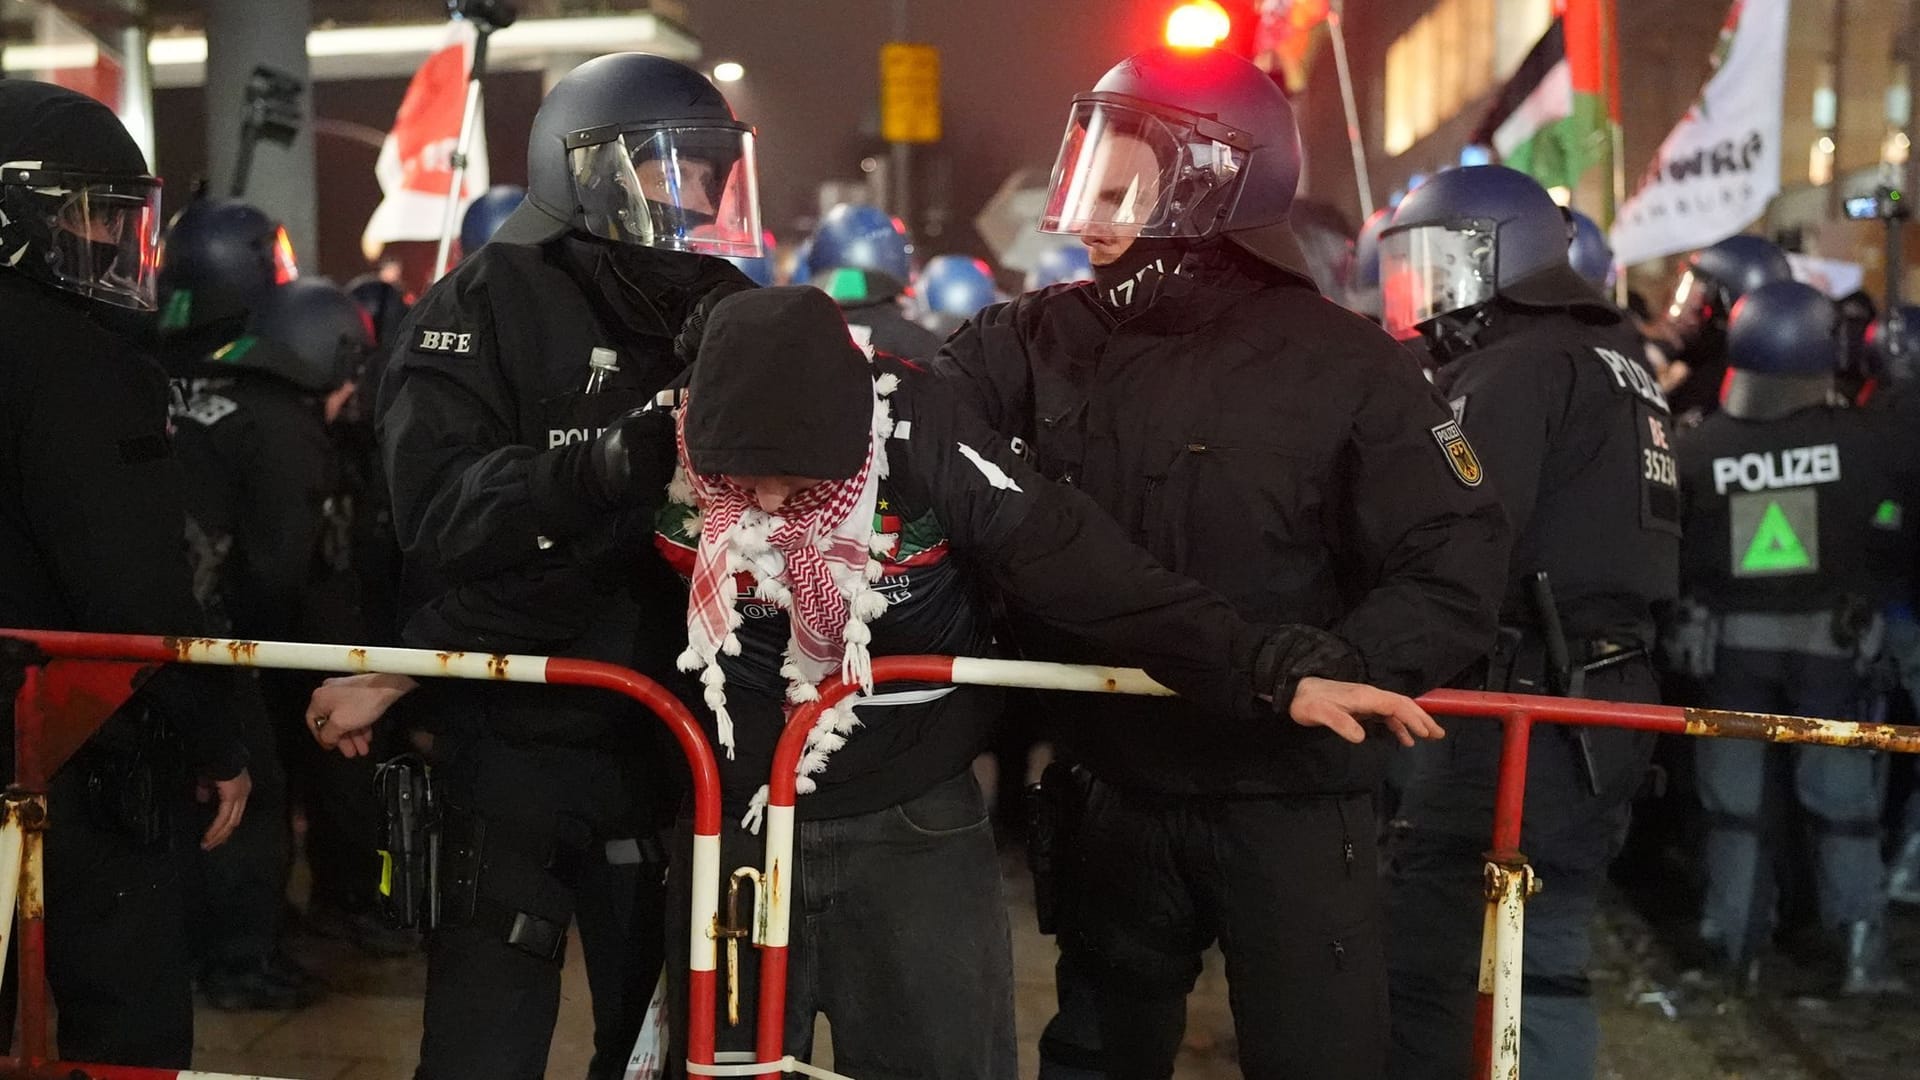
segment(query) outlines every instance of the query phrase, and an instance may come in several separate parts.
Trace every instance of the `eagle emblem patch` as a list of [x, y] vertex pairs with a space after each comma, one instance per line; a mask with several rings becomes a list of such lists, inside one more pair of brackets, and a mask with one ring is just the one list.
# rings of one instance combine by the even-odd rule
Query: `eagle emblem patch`
[[1483, 470], [1478, 458], [1457, 421], [1449, 421], [1431, 428], [1431, 432], [1444, 453], [1451, 469], [1462, 484], [1468, 487], [1478, 487], [1483, 479]]

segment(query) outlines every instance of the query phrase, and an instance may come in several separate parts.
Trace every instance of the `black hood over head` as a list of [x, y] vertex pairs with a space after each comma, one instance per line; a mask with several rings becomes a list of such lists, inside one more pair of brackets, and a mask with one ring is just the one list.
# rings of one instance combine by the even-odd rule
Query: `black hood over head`
[[709, 315], [689, 389], [684, 429], [691, 466], [702, 475], [793, 476], [824, 480], [846, 480], [857, 474], [867, 455], [873, 424], [872, 370], [865, 352], [855, 344], [837, 305], [824, 291], [808, 286], [749, 289], [723, 299]]

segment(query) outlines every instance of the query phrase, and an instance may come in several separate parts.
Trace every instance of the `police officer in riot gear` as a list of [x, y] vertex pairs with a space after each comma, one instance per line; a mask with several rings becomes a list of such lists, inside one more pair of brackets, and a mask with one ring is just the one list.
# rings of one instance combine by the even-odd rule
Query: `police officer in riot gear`
[[[183, 480], [168, 433], [166, 376], [134, 344], [147, 336], [155, 299], [152, 269], [161, 190], [134, 142], [108, 108], [74, 91], [28, 80], [0, 79], [0, 298], [9, 328], [0, 374], [0, 626], [150, 634], [193, 634], [202, 627], [181, 547], [185, 531]], [[224, 701], [230, 684], [225, 672], [176, 666], [159, 670], [50, 778], [45, 857], [47, 971], [59, 1017], [57, 1039], [64, 1059], [184, 1070], [192, 1055], [191, 967], [185, 937], [183, 850], [170, 833], [185, 818], [193, 776], [218, 800], [213, 823], [197, 841], [204, 850], [223, 844], [241, 819], [251, 787], [246, 755]], [[0, 695], [9, 723], [18, 675], [2, 667]]]
[[[254, 304], [239, 335], [204, 358], [176, 423], [194, 491], [193, 514], [207, 548], [199, 555], [206, 573], [218, 582], [222, 609], [234, 635], [257, 639], [361, 643], [367, 635], [350, 582], [353, 506], [344, 489], [341, 455], [330, 430], [342, 415], [373, 342], [367, 318], [341, 288], [323, 279], [300, 279], [270, 289]], [[301, 672], [261, 671], [258, 681], [270, 730], [259, 739], [286, 767], [278, 797], [304, 810], [305, 849], [314, 884], [304, 924], [316, 933], [345, 939], [370, 956], [400, 956], [417, 950], [417, 939], [386, 928], [378, 916], [377, 812], [370, 767], [316, 752], [302, 730], [305, 701], [317, 677]], [[232, 1008], [296, 1007], [316, 998], [316, 983], [270, 945], [275, 934], [215, 929], [200, 988], [214, 1002]], [[211, 871], [208, 903], [242, 923], [277, 923], [284, 908], [286, 825], [279, 820], [272, 835], [249, 839], [274, 853], [222, 889], [227, 874]]]
[[[1081, 236], [1095, 269], [1093, 284], [1058, 286], [989, 308], [945, 344], [934, 367], [1004, 435], [1018, 439], [1044, 474], [1083, 489], [1167, 567], [1215, 588], [1249, 618], [1318, 625], [1355, 651], [1373, 684], [1413, 694], [1452, 678], [1490, 648], [1507, 550], [1506, 526], [1471, 448], [1440, 401], [1390, 338], [1316, 294], [1288, 222], [1301, 160], [1292, 109], [1282, 90], [1256, 67], [1224, 51], [1155, 49], [1121, 62], [1073, 104], [1041, 229]], [[1386, 971], [1372, 822], [1379, 749], [1311, 735], [1251, 730], [1177, 701], [1058, 699], [1050, 702], [1093, 782], [1071, 850], [1081, 884], [1061, 921], [1063, 1011], [1042, 1041], [1048, 1070], [1065, 1064], [1131, 1078], [1171, 1076], [1201, 949], [1218, 939], [1227, 955], [1241, 1066], [1248, 1076], [1378, 1077], [1385, 1058]], [[1087, 1048], [1073, 996], [1091, 989], [1102, 1049]], [[1049, 638], [1042, 656], [1098, 662], [1101, 655]]]
[[157, 328], [163, 357], [171, 369], [176, 362], [192, 363], [234, 340], [241, 333], [248, 316], [272, 288], [298, 277], [297, 260], [285, 230], [278, 222], [253, 205], [198, 193], [170, 222], [159, 249], [158, 286], [161, 304]]
[[1782, 249], [1761, 237], [1737, 234], [1691, 254], [1668, 313], [1682, 346], [1661, 379], [1675, 417], [1702, 416], [1716, 408], [1726, 366], [1726, 335], [1731, 308], [1746, 292], [1768, 283], [1792, 280], [1792, 269]]
[[[1516, 535], [1501, 612], [1502, 633], [1482, 685], [1488, 689], [1643, 702], [1659, 700], [1648, 649], [1654, 644], [1654, 608], [1677, 593], [1680, 513], [1668, 404], [1638, 359], [1639, 338], [1628, 321], [1568, 259], [1574, 223], [1531, 177], [1500, 166], [1476, 166], [1440, 172], [1406, 197], [1380, 241], [1386, 329], [1398, 337], [1422, 339], [1436, 368], [1433, 380], [1482, 461]], [[1390, 1076], [1452, 1078], [1468, 1072], [1482, 921], [1480, 887], [1502, 741], [1496, 725], [1462, 724], [1443, 749], [1417, 748], [1390, 842], [1389, 906], [1393, 1036]], [[1630, 803], [1652, 754], [1652, 737], [1634, 732], [1547, 727], [1534, 731], [1528, 762], [1528, 811], [1522, 845], [1548, 887], [1528, 905], [1523, 1053], [1529, 1077], [1581, 1080], [1593, 1077], [1599, 1030], [1587, 979], [1588, 934], [1606, 869], [1623, 836]]]
[[796, 283], [810, 283], [828, 292], [840, 305], [857, 340], [886, 353], [912, 360], [927, 360], [940, 345], [940, 336], [910, 320], [902, 305], [913, 278], [913, 247], [904, 226], [889, 214], [872, 206], [841, 204], [828, 211], [805, 246], [801, 265], [796, 268]]
[[[1920, 498], [1920, 458], [1909, 420], [1898, 410], [1848, 408], [1834, 392], [1834, 373], [1843, 347], [1835, 305], [1815, 289], [1795, 282], [1776, 282], [1752, 290], [1734, 307], [1728, 334], [1729, 376], [1720, 412], [1681, 436], [1677, 447], [1686, 506], [1683, 575], [1689, 595], [1711, 615], [1709, 638], [1690, 655], [1710, 708], [1861, 719], [1871, 692], [1863, 672], [1880, 650], [1880, 611], [1911, 596], [1917, 550], [1912, 508]], [[1846, 949], [1842, 993], [1875, 995], [1904, 986], [1888, 962], [1882, 922], [1886, 899], [1880, 837], [1884, 763], [1865, 750], [1791, 746], [1793, 794], [1811, 822], [1820, 918]], [[1738, 983], [1747, 984], [1773, 930], [1774, 888], [1769, 849], [1766, 744], [1708, 738], [1695, 745], [1697, 783], [1709, 824], [1701, 934]]]
[[[700, 73], [663, 57], [626, 53], [590, 60], [559, 80], [538, 111], [530, 134], [528, 197], [487, 244], [434, 286], [410, 312], [381, 388], [378, 424], [404, 563], [405, 643], [423, 647], [585, 656], [669, 677], [686, 598], [679, 583], [647, 553], [674, 453], [665, 411], [637, 412], [682, 373], [708, 309], [751, 283], [722, 257], [761, 253], [752, 131]], [[661, 867], [655, 856], [656, 804], [668, 801], [656, 723], [641, 710], [609, 694], [489, 686], [472, 703], [418, 694], [418, 721], [435, 732], [444, 826], [439, 927], [432, 931], [420, 1077], [542, 1076], [557, 1008], [567, 931], [579, 921], [596, 1017], [594, 1077], [621, 1075], [661, 965]]]

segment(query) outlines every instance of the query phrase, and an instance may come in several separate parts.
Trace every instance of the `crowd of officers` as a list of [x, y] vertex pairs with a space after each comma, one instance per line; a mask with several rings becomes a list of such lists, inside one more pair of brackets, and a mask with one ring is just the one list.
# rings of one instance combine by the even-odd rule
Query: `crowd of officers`
[[[1069, 238], [1009, 300], [978, 261], [943, 255], [916, 273], [902, 225], [872, 207], [838, 206], [779, 270], [757, 215], [751, 129], [697, 71], [640, 53], [591, 60], [557, 83], [532, 124], [527, 190], [495, 189], [468, 214], [464, 261], [417, 300], [375, 274], [343, 287], [299, 273], [283, 232], [257, 208], [196, 193], [156, 242], [158, 182], [107, 108], [43, 83], [0, 81], [0, 299], [12, 328], [0, 384], [0, 625], [581, 656], [630, 666], [675, 688], [722, 748], [726, 865], [755, 861], [773, 740], [793, 703], [886, 653], [989, 654], [1144, 667], [1182, 698], [1001, 697], [982, 688], [886, 687], [828, 715], [809, 741], [798, 811], [787, 1047], [805, 1057], [817, 1013], [832, 1021], [837, 1069], [859, 1078], [1014, 1076], [1011, 951], [988, 807], [970, 766], [1008, 720], [1040, 737], [1028, 841], [1044, 928], [1057, 936], [1059, 1011], [1041, 1038], [1042, 1077], [1170, 1077], [1204, 949], [1223, 949], [1241, 1067], [1248, 1077], [1459, 1078], [1468, 1074], [1499, 731], [1467, 720], [1441, 728], [1409, 699], [1441, 686], [1877, 720], [1920, 661], [1913, 597], [1920, 458], [1904, 385], [1920, 346], [1920, 309], [1854, 328], [1763, 239], [1739, 236], [1695, 254], [1666, 318], [1615, 307], [1603, 236], [1522, 174], [1491, 165], [1443, 171], [1365, 224], [1335, 305], [1289, 220], [1301, 162], [1292, 104], [1263, 72], [1224, 52], [1159, 49], [1126, 59], [1074, 102], [1040, 228]], [[684, 1031], [690, 863], [679, 756], [631, 702], [590, 691], [174, 668], [159, 673], [53, 779], [47, 852], [49, 963], [65, 1059], [186, 1068], [193, 985], [217, 1008], [298, 1009], [324, 991], [282, 948], [295, 806], [314, 880], [306, 922], [380, 956], [429, 952], [421, 1078], [543, 1076], [570, 929], [580, 930], [595, 1015], [594, 1078]], [[1885, 946], [1888, 896], [1920, 898], [1920, 827], [1899, 839], [1891, 884], [1879, 840], [1888, 763], [1871, 752], [1708, 741], [1666, 752], [1704, 812], [1700, 942], [1730, 987], [1752, 987], [1800, 888], [1775, 849], [1811, 835], [1814, 923], [1830, 937], [1842, 994], [1904, 993]], [[1657, 754], [1648, 735], [1543, 726], [1532, 733], [1523, 848], [1547, 885], [1528, 909], [1522, 1062], [1533, 1080], [1592, 1078], [1600, 1035], [1587, 974], [1597, 901]], [[397, 861], [384, 794], [432, 773], [433, 873]], [[722, 1049], [752, 1045], [722, 1018]]]

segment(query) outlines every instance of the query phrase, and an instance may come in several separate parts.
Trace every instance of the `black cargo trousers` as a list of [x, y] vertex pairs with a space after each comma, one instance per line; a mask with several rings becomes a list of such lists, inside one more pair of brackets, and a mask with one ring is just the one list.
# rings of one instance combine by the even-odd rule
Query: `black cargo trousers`
[[567, 930], [577, 923], [586, 964], [595, 1028], [591, 1080], [622, 1076], [659, 975], [665, 949], [664, 868], [652, 807], [659, 805], [653, 744], [624, 749], [511, 742], [488, 733], [438, 738], [434, 777], [444, 819], [444, 851], [441, 875], [442, 926], [429, 935], [429, 969], [418, 1080], [517, 1080], [544, 1077], [559, 1004]]

